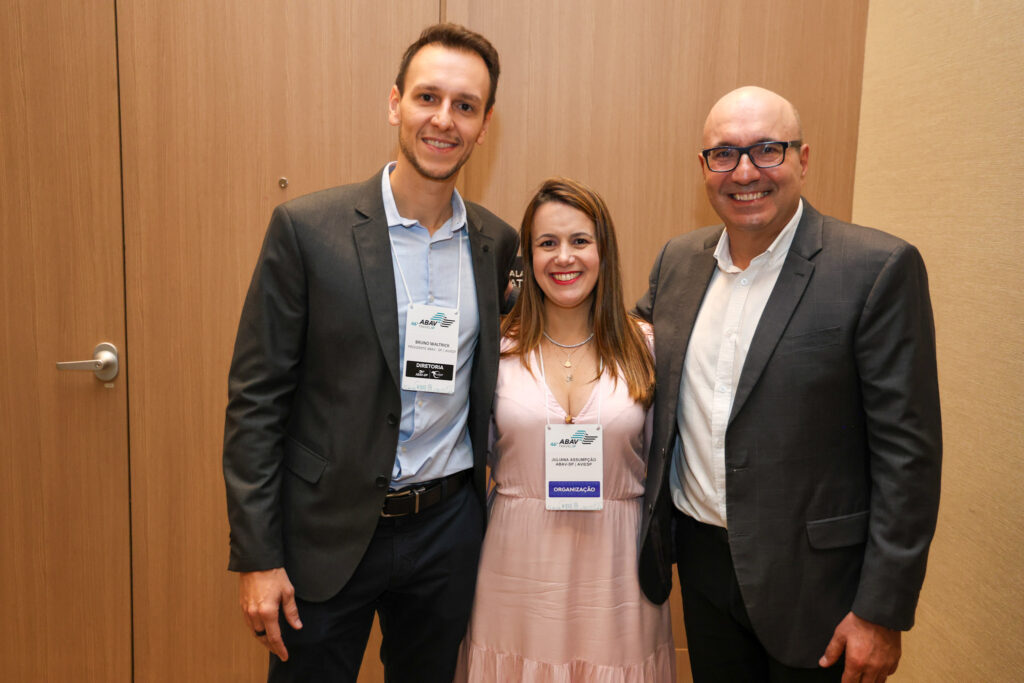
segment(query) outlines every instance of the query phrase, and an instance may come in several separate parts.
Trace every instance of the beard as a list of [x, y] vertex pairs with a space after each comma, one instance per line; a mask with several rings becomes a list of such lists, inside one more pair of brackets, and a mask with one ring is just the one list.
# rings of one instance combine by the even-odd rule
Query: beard
[[455, 176], [469, 159], [470, 153], [468, 152], [459, 159], [456, 162], [452, 168], [445, 171], [437, 172], [432, 172], [428, 170], [420, 163], [415, 154], [402, 135], [399, 135], [399, 141], [400, 151], [413, 168], [422, 176], [429, 179], [439, 181], [445, 181], [450, 179]]

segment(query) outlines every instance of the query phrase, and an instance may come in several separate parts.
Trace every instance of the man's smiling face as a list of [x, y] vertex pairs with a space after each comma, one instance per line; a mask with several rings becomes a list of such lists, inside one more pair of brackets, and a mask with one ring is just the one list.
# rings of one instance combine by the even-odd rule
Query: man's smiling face
[[402, 155], [421, 176], [433, 180], [447, 180], [455, 175], [470, 156], [475, 145], [481, 143], [485, 136], [490, 114], [484, 110], [490, 89], [490, 77], [484, 60], [474, 52], [450, 49], [437, 44], [430, 44], [419, 50], [409, 63], [402, 94], [393, 86], [389, 99], [389, 122], [399, 127], [399, 142]]
[[[767, 235], [777, 235], [796, 212], [808, 166], [809, 150], [807, 144], [786, 150], [783, 164], [765, 169], [756, 167], [747, 155], [742, 156], [737, 167], [732, 172], [712, 172], [706, 167], [703, 157], [698, 154], [710, 203], [730, 231], [762, 232]], [[746, 146], [765, 141], [788, 141], [800, 138], [800, 127], [791, 105], [778, 95], [759, 88], [744, 88], [725, 95], [712, 109], [705, 123], [703, 141], [704, 149], [719, 146]]]

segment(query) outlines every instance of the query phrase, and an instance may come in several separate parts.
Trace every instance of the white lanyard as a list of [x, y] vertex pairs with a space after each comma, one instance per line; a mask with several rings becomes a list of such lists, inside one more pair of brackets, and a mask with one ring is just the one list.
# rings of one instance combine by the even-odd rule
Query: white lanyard
[[[395, 262], [410, 305], [414, 303], [412, 296], [405, 277], [401, 262], [394, 245], [392, 236], [389, 227], [388, 232], [388, 236]], [[457, 291], [457, 300], [455, 308], [457, 312], [461, 307], [461, 275], [464, 249], [466, 237], [464, 233], [460, 239], [458, 251], [459, 255], [458, 268]]]
[[[601, 416], [603, 396], [599, 390], [599, 386], [603, 369], [603, 360], [600, 360], [598, 376], [596, 380], [594, 391], [597, 395], [598, 407], [596, 424], [600, 426], [601, 420]], [[543, 358], [543, 354], [539, 346], [537, 352], [538, 355], [542, 379], [545, 390], [545, 396], [550, 395], [553, 399], [554, 397], [547, 383]], [[547, 402], [545, 402], [546, 425], [550, 425], [550, 412]]]
[[401, 389], [410, 391], [453, 394], [455, 390], [455, 373], [458, 366], [459, 329], [459, 315], [461, 303], [461, 274], [466, 235], [462, 236], [458, 246], [459, 259], [456, 308], [414, 302], [410, 291], [389, 230], [388, 235], [397, 268], [409, 302], [406, 320], [403, 356], [404, 362], [401, 371]]
[[[551, 424], [548, 404], [545, 400], [546, 425], [544, 432], [545, 472], [545, 506], [547, 510], [603, 510], [603, 435], [600, 421], [603, 397], [600, 386], [603, 364], [601, 364], [593, 391], [597, 392], [598, 408], [596, 423], [579, 423]], [[547, 384], [542, 351], [538, 348], [538, 354], [545, 397], [554, 396]]]

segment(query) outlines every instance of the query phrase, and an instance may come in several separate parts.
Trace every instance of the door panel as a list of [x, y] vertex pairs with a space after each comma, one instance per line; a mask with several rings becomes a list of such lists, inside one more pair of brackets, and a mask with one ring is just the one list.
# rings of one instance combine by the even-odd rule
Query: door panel
[[123, 264], [114, 5], [62, 1], [4, 0], [0, 5], [0, 156], [0, 271], [3, 283], [0, 301], [0, 341], [5, 359], [0, 365], [0, 572], [0, 654], [6, 681], [129, 681], [131, 674], [131, 617], [126, 383], [124, 371], [110, 383], [99, 382], [91, 372], [58, 372], [55, 362], [90, 359], [98, 342], [111, 342], [124, 352]]
[[265, 675], [266, 653], [246, 631], [237, 606], [237, 577], [227, 572], [228, 534], [220, 458], [227, 371], [240, 309], [272, 207], [302, 193], [371, 176], [392, 156], [397, 134], [386, 122], [386, 98], [403, 49], [438, 16], [438, 1], [388, 2], [373, 0], [292, 3], [232, 0], [223, 2], [119, 0], [118, 13], [125, 182], [125, 238], [129, 336], [132, 340], [131, 415], [135, 673], [139, 681], [253, 681]]

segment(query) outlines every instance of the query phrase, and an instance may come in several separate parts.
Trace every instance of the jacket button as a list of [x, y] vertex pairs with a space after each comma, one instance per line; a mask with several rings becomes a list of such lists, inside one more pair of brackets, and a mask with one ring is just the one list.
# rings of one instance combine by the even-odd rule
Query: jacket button
[[387, 477], [381, 475], [376, 478], [375, 482], [376, 488], [383, 489], [387, 487], [389, 481]]
[[393, 414], [388, 414], [386, 420], [388, 425], [394, 426], [398, 424], [398, 418]]

